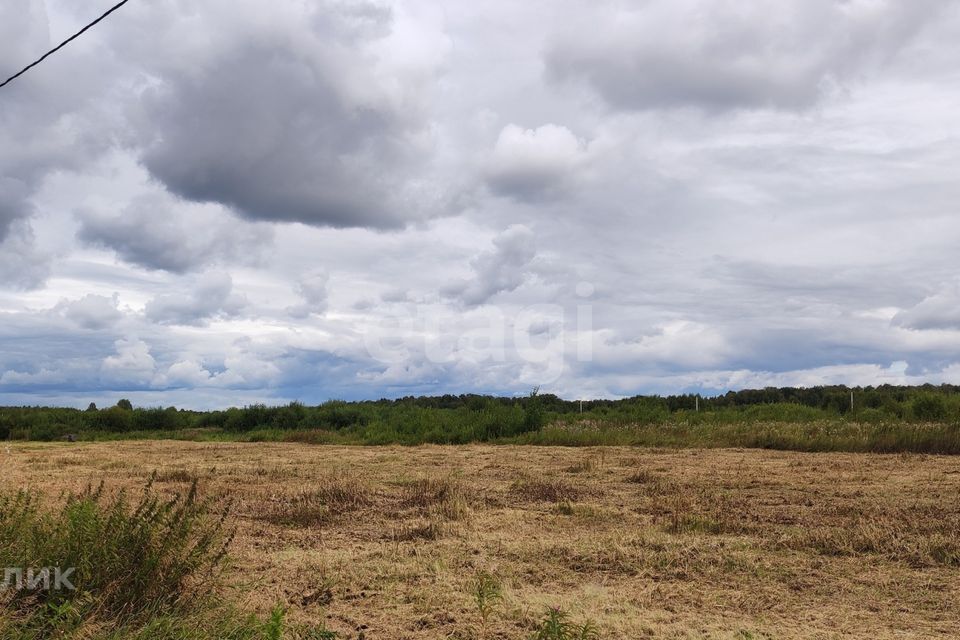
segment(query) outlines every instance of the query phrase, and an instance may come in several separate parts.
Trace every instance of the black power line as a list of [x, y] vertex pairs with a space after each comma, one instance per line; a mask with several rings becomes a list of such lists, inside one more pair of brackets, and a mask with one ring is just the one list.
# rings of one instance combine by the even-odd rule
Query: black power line
[[27, 66], [17, 73], [0, 83], [0, 89], [28, 71], [42, 62], [48, 57], [65, 46], [111, 14], [130, 0], [122, 0], [107, 11], [73, 35], [32, 63]]

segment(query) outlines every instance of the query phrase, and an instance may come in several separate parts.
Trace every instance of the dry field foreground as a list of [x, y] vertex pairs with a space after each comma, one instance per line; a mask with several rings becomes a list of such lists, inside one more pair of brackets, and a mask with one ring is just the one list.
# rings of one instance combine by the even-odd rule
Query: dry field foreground
[[[655, 450], [611, 447], [591, 449], [492, 446], [355, 447], [149, 441], [124, 443], [16, 444], [0, 452], [3, 488], [31, 486], [52, 497], [105, 479], [108, 487], [140, 488], [154, 470], [160, 491], [184, 488], [197, 477], [203, 495], [234, 499], [232, 519], [237, 531], [228, 577], [243, 607], [263, 612], [279, 601], [289, 606], [292, 621], [325, 620], [341, 637], [396, 640], [406, 638], [527, 638], [548, 604], [562, 607], [575, 621], [593, 620], [604, 638], [877, 638], [960, 637], [960, 458], [912, 455], [806, 454], [752, 450]], [[505, 594], [483, 625], [473, 594], [481, 570], [501, 580]]]

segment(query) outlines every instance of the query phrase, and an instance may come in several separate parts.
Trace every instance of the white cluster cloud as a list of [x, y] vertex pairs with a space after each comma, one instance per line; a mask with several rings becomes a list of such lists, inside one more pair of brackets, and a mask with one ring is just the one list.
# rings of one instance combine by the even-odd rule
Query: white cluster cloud
[[105, 382], [121, 385], [145, 386], [151, 382], [155, 374], [156, 362], [151, 354], [149, 344], [137, 338], [124, 338], [116, 341], [115, 346], [116, 354], [105, 357], [101, 366], [101, 377]]
[[511, 123], [500, 132], [492, 156], [488, 173], [488, 183], [495, 192], [522, 200], [535, 201], [546, 198], [560, 197], [577, 179], [577, 171], [586, 163], [588, 154], [585, 143], [579, 139], [566, 127], [550, 124], [527, 130]]

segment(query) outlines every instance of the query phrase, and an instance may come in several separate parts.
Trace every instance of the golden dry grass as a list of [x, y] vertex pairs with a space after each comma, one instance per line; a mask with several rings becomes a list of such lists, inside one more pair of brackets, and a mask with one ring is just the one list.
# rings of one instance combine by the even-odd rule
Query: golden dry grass
[[[138, 487], [155, 471], [159, 488], [175, 490], [197, 477], [203, 493], [234, 502], [232, 520], [237, 530], [230, 576], [243, 607], [263, 613], [279, 601], [289, 605], [293, 621], [325, 621], [343, 637], [392, 640], [430, 638], [526, 638], [547, 604], [560, 606], [576, 620], [592, 619], [606, 638], [909, 638], [958, 637], [960, 614], [960, 458], [908, 455], [812, 454], [750, 450], [656, 450], [610, 447], [598, 449], [490, 446], [356, 447], [150, 441], [78, 444], [15, 444], [0, 454], [3, 487], [34, 486], [50, 498], [104, 479], [109, 487]], [[478, 576], [490, 575], [503, 586], [484, 623], [475, 599]]]

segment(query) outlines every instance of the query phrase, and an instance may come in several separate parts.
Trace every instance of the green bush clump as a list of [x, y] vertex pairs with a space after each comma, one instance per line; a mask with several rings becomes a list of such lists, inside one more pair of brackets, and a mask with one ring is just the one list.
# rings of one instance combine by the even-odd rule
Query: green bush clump
[[569, 616], [558, 607], [550, 607], [530, 640], [598, 640], [600, 636], [596, 627], [589, 621], [579, 625], [570, 621]]
[[224, 532], [225, 513], [212, 514], [208, 503], [197, 498], [196, 482], [186, 492], [165, 500], [154, 493], [151, 481], [137, 501], [130, 501], [124, 492], [107, 496], [102, 485], [69, 497], [58, 511], [42, 507], [36, 494], [26, 491], [0, 496], [0, 566], [38, 570], [59, 567], [71, 585], [51, 583], [40, 588], [6, 589], [0, 610], [23, 633], [31, 632], [42, 638], [53, 628], [66, 634], [82, 624], [96, 623], [107, 627], [141, 623], [165, 617], [197, 603], [199, 594], [206, 593], [223, 563], [229, 538]]
[[68, 605], [82, 614], [94, 610], [108, 619], [136, 619], [143, 615], [166, 611], [177, 606], [203, 582], [212, 579], [224, 560], [228, 540], [223, 534], [224, 514], [212, 518], [206, 502], [198, 500], [195, 481], [186, 494], [164, 500], [156, 495], [149, 483], [137, 502], [130, 502], [124, 492], [109, 498], [101, 486], [70, 497], [58, 514], [40, 508], [36, 495], [23, 491], [0, 498], [0, 565], [7, 567], [57, 567], [74, 569], [70, 579], [77, 589], [12, 590], [4, 605], [17, 616], [43, 615], [50, 609]]
[[59, 509], [43, 506], [38, 495], [28, 491], [0, 494], [0, 567], [57, 568], [69, 579], [58, 588], [52, 574], [49, 584], [39, 582], [32, 588], [11, 588], [0, 591], [0, 638], [7, 640], [39, 640], [72, 638], [90, 640], [333, 640], [339, 636], [323, 626], [288, 625], [284, 610], [278, 605], [267, 620], [241, 614], [218, 594], [223, 590], [220, 578], [231, 536], [225, 529], [227, 509], [216, 511], [211, 502], [199, 499], [195, 480], [189, 489], [164, 499], [156, 494], [151, 479], [137, 500], [130, 500], [125, 493], [108, 494], [102, 485], [68, 497]]
[[936, 422], [943, 421], [946, 417], [947, 412], [946, 405], [943, 398], [939, 396], [931, 394], [923, 394], [914, 398], [911, 403], [911, 408], [914, 418], [918, 420], [925, 421]]

